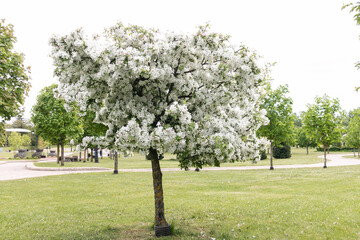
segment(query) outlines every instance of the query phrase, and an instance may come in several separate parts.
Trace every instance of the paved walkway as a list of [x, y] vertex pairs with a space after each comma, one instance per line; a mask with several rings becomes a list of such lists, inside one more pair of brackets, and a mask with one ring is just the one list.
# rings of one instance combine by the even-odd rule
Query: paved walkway
[[[97, 172], [102, 171], [113, 171], [108, 169], [102, 168], [46, 168], [38, 167], [34, 166], [33, 162], [27, 161], [15, 161], [1, 162], [0, 160], [0, 181], [7, 180], [21, 179], [28, 178], [55, 175], [69, 174], [78, 173]], [[360, 160], [348, 158], [341, 157], [347, 155], [353, 155], [351, 154], [338, 155], [336, 154], [331, 154], [326, 157], [330, 160], [327, 163], [327, 167], [356, 165], [360, 165]], [[269, 169], [269, 166], [245, 166], [243, 167], [205, 167], [201, 170], [211, 171], [228, 170], [240, 170], [263, 169]], [[306, 164], [284, 165], [274, 165], [275, 169], [296, 168], [310, 168], [323, 167], [323, 163], [317, 163], [315, 164]], [[153, 171], [149, 168], [147, 169], [119, 169], [119, 172], [149, 172]], [[162, 168], [162, 172], [177, 171], [182, 171], [178, 168]], [[324, 156], [318, 156], [322, 158]]]

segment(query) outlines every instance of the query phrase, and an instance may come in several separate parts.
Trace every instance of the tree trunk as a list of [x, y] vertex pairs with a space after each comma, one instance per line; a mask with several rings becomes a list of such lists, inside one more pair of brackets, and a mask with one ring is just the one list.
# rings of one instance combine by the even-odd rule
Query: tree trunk
[[61, 143], [61, 166], [64, 166], [64, 143]]
[[91, 162], [95, 161], [94, 160], [93, 155], [93, 148], [89, 149], [91, 150], [90, 156], [91, 158]]
[[360, 157], [360, 148], [358, 148], [358, 157]]
[[273, 163], [273, 147], [271, 142], [270, 147], [270, 170], [274, 170]]
[[79, 162], [81, 162], [81, 155], [82, 153], [80, 149], [79, 156]]
[[118, 174], [118, 156], [117, 152], [115, 152], [114, 167], [114, 174]]
[[96, 146], [94, 150], [95, 150], [95, 163], [99, 163], [98, 149], [98, 146]]
[[83, 162], [86, 162], [86, 147], [84, 150], [84, 157]]
[[59, 151], [60, 153], [59, 143], [57, 143], [57, 163], [58, 165], [60, 161], [59, 160]]
[[324, 148], [324, 164], [323, 168], [327, 168], [326, 162], [327, 164], [326, 157], [326, 151], [327, 149], [325, 145]]
[[306, 146], [307, 154], [308, 156], [308, 146]]
[[165, 219], [164, 210], [163, 190], [162, 185], [162, 173], [160, 168], [159, 157], [156, 149], [150, 148], [149, 150], [149, 154], [151, 159], [152, 167], [153, 185], [154, 189], [155, 207], [155, 226], [160, 227], [164, 227], [169, 226]]
[[355, 153], [355, 148], [353, 148], [353, 150], [354, 158], [356, 156]]

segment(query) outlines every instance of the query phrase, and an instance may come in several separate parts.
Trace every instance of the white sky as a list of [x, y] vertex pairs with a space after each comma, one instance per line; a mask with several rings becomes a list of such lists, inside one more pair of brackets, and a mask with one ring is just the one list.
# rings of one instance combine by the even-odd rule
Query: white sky
[[353, 66], [360, 58], [360, 26], [356, 26], [348, 10], [341, 10], [342, 5], [349, 1], [335, 0], [305, 0], [301, 1], [289, 0], [224, 0], [220, 1], [204, 0], [161, 1], [117, 0], [86, 1], [80, 0], [45, 1], [35, 0], [0, 0], [0, 18], [5, 18], [7, 23], [13, 24], [18, 41], [15, 46], [16, 51], [22, 52], [26, 55], [25, 64], [32, 67], [32, 87], [25, 103], [25, 117], [29, 118], [32, 105], [36, 103], [36, 96], [42, 88], [56, 82], [53, 76], [53, 70], [48, 41], [53, 34], [66, 34], [82, 26], [88, 34], [102, 33], [104, 27], [110, 27], [118, 21], [166, 30], [186, 32], [194, 32], [197, 26], [210, 22], [213, 31], [231, 35], [233, 43], [243, 43], [255, 50], [268, 62], [278, 62], [273, 69], [274, 86], [288, 84], [296, 113], [306, 110], [306, 104], [313, 103], [315, 96], [321, 96], [326, 93], [331, 97], [339, 98], [343, 109], [349, 110], [360, 107], [360, 93], [355, 92], [355, 87], [360, 85], [360, 72]]

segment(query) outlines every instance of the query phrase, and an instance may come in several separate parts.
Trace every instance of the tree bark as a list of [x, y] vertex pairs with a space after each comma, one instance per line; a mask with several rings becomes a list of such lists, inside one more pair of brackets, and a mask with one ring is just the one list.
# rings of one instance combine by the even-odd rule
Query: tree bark
[[273, 163], [273, 147], [271, 142], [270, 147], [270, 170], [274, 170]]
[[307, 154], [308, 156], [308, 146], [306, 146]]
[[119, 153], [115, 152], [114, 165], [114, 174], [118, 174], [118, 154]]
[[326, 157], [326, 151], [328, 149], [324, 146], [324, 164], [323, 168], [327, 168], [326, 162], [327, 164]]
[[86, 147], [84, 150], [84, 157], [83, 162], [86, 162]]
[[64, 143], [61, 143], [61, 166], [64, 166]]
[[354, 158], [356, 156], [355, 153], [355, 148], [353, 148], [353, 150]]
[[95, 150], [95, 163], [99, 163], [98, 149], [98, 146], [96, 146], [94, 150]]
[[82, 153], [80, 149], [79, 156], [79, 162], [81, 162], [81, 155]]
[[59, 160], [59, 151], [60, 153], [59, 143], [57, 143], [57, 163], [58, 165], [60, 161]]
[[89, 149], [91, 150], [90, 156], [91, 158], [91, 162], [95, 161], [94, 160], [93, 155], [93, 148]]
[[149, 150], [149, 154], [151, 159], [152, 167], [153, 185], [154, 189], [155, 207], [155, 226], [160, 227], [164, 227], [169, 226], [165, 218], [164, 209], [163, 191], [162, 184], [162, 174], [159, 161], [159, 157], [156, 149], [150, 148]]

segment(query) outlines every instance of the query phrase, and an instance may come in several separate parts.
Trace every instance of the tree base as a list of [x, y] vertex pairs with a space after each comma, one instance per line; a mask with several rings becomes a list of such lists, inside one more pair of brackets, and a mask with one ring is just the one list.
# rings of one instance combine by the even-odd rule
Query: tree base
[[114, 174], [118, 174], [118, 170], [114, 170], [113, 172]]
[[270, 167], [270, 170], [274, 170], [274, 167]]
[[154, 226], [155, 234], [156, 237], [164, 236], [168, 236], [171, 235], [171, 225], [167, 225], [169, 226]]
[[323, 168], [327, 168], [327, 166], [323, 166]]

